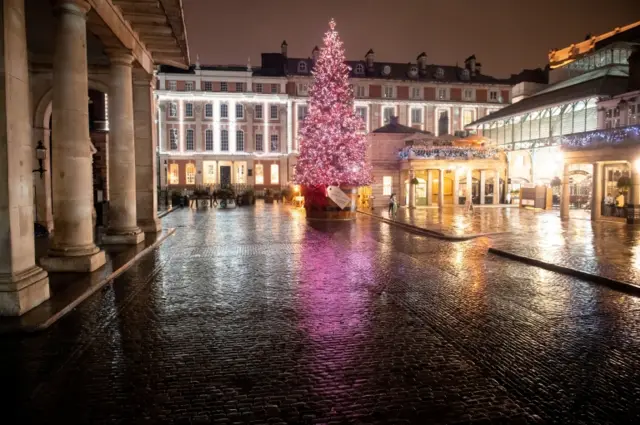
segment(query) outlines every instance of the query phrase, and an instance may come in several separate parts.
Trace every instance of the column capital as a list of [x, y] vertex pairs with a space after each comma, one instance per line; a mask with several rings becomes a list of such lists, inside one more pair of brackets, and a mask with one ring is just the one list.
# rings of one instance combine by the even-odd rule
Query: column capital
[[52, 0], [52, 3], [55, 13], [66, 13], [75, 14], [86, 18], [86, 15], [91, 8], [90, 4], [84, 0]]
[[134, 57], [131, 51], [126, 49], [113, 48], [105, 49], [105, 53], [109, 56], [110, 61], [112, 65], [116, 64], [119, 65], [132, 66], [133, 61]]
[[150, 85], [154, 90], [156, 85], [157, 79], [157, 75], [148, 73], [142, 68], [137, 67], [133, 69], [133, 85]]

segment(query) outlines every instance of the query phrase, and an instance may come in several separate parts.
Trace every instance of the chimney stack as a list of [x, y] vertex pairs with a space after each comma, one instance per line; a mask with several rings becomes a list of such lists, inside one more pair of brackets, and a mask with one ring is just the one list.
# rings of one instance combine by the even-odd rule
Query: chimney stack
[[285, 57], [287, 57], [287, 52], [288, 46], [286, 40], [284, 40], [281, 45], [281, 54]]
[[312, 56], [314, 64], [317, 60], [318, 60], [320, 52], [320, 51], [318, 47], [319, 46], [315, 46], [312, 51]]
[[427, 56], [425, 52], [423, 52], [417, 57], [417, 61], [420, 75], [422, 76], [426, 75], [427, 71]]
[[480, 74], [480, 70], [478, 68], [479, 64], [477, 63], [475, 55], [472, 55], [466, 59], [465, 60], [465, 67], [469, 70], [470, 74], [472, 77], [476, 75], [476, 72]]
[[368, 70], [371, 71], [374, 69], [374, 64], [375, 54], [373, 50], [371, 49], [366, 53], [365, 58]]

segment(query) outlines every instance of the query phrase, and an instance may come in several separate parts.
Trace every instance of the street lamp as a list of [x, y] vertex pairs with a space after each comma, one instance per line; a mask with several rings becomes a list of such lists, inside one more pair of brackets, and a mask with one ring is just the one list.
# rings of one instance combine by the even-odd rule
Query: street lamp
[[47, 171], [47, 170], [43, 168], [43, 162], [46, 158], [46, 149], [42, 142], [43, 141], [39, 141], [37, 146], [36, 149], [36, 160], [37, 158], [39, 164], [39, 168], [31, 171], [34, 172], [39, 172], [40, 174], [41, 180], [43, 177], [43, 173]]

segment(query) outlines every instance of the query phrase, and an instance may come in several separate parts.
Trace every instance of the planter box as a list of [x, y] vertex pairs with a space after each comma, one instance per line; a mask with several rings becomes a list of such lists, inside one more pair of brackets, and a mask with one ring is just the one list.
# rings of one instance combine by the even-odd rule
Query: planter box
[[217, 208], [220, 209], [232, 209], [237, 207], [237, 206], [234, 200], [225, 200], [227, 201], [219, 200], [218, 203]]

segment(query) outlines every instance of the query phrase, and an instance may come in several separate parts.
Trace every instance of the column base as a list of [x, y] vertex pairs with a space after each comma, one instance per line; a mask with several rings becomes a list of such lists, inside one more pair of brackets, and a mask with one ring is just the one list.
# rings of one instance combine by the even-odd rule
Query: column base
[[627, 213], [627, 224], [640, 224], [640, 205], [627, 205], [626, 209]]
[[70, 255], [65, 256], [63, 255], [57, 256], [52, 252], [50, 251], [49, 255], [40, 259], [40, 263], [43, 268], [50, 272], [92, 272], [103, 266], [106, 262], [105, 254], [103, 250], [98, 250], [96, 246], [96, 252], [87, 255], [69, 256]]
[[145, 237], [144, 233], [139, 229], [135, 230], [137, 231], [119, 234], [115, 233], [107, 233], [103, 235], [101, 240], [102, 244], [111, 245], [136, 245], [144, 241]]
[[41, 304], [50, 297], [48, 273], [38, 266], [33, 267], [17, 275], [8, 275], [0, 276], [0, 316], [20, 316]]
[[138, 226], [143, 232], [148, 233], [159, 233], [162, 229], [161, 221], [157, 218], [153, 219], [142, 219], [138, 221]]

